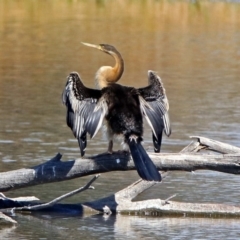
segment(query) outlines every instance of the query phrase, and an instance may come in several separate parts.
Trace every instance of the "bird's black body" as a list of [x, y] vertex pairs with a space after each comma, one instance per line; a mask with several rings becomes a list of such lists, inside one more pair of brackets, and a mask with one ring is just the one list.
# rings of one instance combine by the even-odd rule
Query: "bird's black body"
[[129, 137], [130, 135], [134, 134], [138, 136], [142, 136], [143, 132], [143, 122], [138, 95], [136, 89], [119, 85], [120, 84], [113, 84], [110, 86], [102, 89], [102, 92], [105, 98], [107, 99], [108, 113], [106, 116], [106, 119], [113, 132], [116, 134], [124, 134], [125, 137]]

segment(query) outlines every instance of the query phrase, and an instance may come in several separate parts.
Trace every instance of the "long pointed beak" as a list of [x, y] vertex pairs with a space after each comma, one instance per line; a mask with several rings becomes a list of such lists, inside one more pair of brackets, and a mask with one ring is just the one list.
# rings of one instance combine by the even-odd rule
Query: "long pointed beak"
[[84, 45], [86, 45], [86, 46], [95, 48], [99, 50], [102, 50], [101, 46], [99, 45], [92, 44], [83, 42], [80, 42]]

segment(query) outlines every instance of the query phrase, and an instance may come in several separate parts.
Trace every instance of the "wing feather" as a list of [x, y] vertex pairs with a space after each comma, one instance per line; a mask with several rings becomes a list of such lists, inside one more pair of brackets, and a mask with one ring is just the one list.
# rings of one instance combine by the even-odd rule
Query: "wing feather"
[[[78, 73], [73, 72], [68, 76], [66, 85], [62, 95], [62, 102], [66, 105], [67, 109], [67, 118], [66, 116], [67, 125], [71, 128], [74, 135], [78, 140], [79, 145], [82, 157], [84, 155], [87, 142], [86, 134], [89, 133], [90, 137], [94, 137], [98, 131], [100, 127], [105, 116], [106, 111], [106, 107], [102, 104], [103, 100], [101, 100], [101, 90], [92, 89], [85, 87], [82, 82]], [[98, 106], [96, 112], [95, 110], [96, 106]]]
[[159, 152], [161, 144], [162, 137], [162, 133], [163, 129], [167, 136], [170, 136], [171, 132], [171, 128], [169, 116], [168, 112], [169, 108], [169, 104], [163, 84], [159, 76], [154, 72], [150, 70], [148, 74], [149, 85], [147, 87], [138, 89], [140, 95], [139, 96], [140, 104], [143, 116], [145, 117], [148, 123], [152, 130], [153, 134], [153, 140], [155, 152]]

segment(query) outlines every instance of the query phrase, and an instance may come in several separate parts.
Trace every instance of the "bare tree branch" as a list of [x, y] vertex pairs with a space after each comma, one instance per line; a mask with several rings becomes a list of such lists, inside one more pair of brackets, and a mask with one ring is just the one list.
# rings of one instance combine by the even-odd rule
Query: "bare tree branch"
[[202, 149], [206, 148], [206, 147], [201, 145], [198, 141], [194, 141], [192, 142], [187, 146], [180, 151], [180, 153], [188, 153], [193, 152], [191, 153], [196, 152], [197, 152], [201, 150]]
[[63, 200], [64, 199], [68, 198], [76, 194], [86, 190], [89, 189], [94, 189], [94, 187], [90, 185], [100, 176], [99, 174], [95, 176], [84, 186], [72, 191], [57, 198], [49, 202], [32, 206], [27, 206], [14, 208], [13, 210], [16, 211], [34, 211], [44, 209], [50, 207]]
[[[54, 158], [40, 165], [29, 168], [20, 169], [12, 171], [0, 173], [0, 192], [46, 183], [64, 181], [79, 177], [100, 173], [112, 171], [120, 171], [135, 170], [135, 166], [129, 154], [123, 153], [115, 153], [113, 154], [102, 154], [88, 158], [72, 160], [70, 161], [61, 161], [61, 154], [57, 154]], [[214, 145], [213, 143], [210, 148], [216, 151], [221, 150], [221, 152], [234, 152], [234, 154], [220, 154], [202, 155], [198, 153], [190, 153], [186, 152], [190, 150], [193, 152], [197, 151], [203, 147], [209, 147], [212, 140], [207, 141], [209, 145], [203, 145], [202, 141], [207, 142], [205, 138], [198, 137], [201, 141], [201, 146], [197, 143], [192, 143], [186, 148], [181, 151], [183, 152], [172, 154], [164, 154], [148, 153], [151, 158], [159, 170], [166, 171], [173, 171], [178, 170], [182, 171], [211, 170], [234, 174], [240, 174], [240, 152], [238, 152], [238, 148], [229, 145], [214, 141]]]
[[6, 215], [1, 212], [0, 213], [0, 226], [4, 224], [17, 224], [17, 222], [13, 219], [10, 217]]
[[163, 215], [179, 215], [194, 216], [212, 216], [219, 217], [224, 216], [233, 217], [240, 217], [240, 207], [236, 206], [231, 206], [223, 204], [219, 204], [211, 203], [213, 204], [193, 203], [186, 203], [182, 202], [170, 201], [175, 195], [175, 194], [171, 196], [165, 200], [159, 199], [153, 199], [134, 202], [132, 200], [135, 196], [135, 192], [141, 192], [152, 186], [153, 183], [140, 180], [116, 193], [105, 198], [100, 199], [95, 201], [83, 203], [84, 211], [96, 211], [103, 212], [107, 214], [112, 213], [143, 214], [150, 215], [148, 214]]
[[35, 202], [40, 200], [34, 196], [22, 197], [11, 198], [7, 197], [2, 193], [0, 191], [0, 200], [5, 200], [16, 201], [20, 202], [23, 201], [27, 202], [25, 201], [31, 202]]
[[[63, 205], [57, 203], [64, 198], [82, 190], [81, 188], [56, 199], [46, 204], [30, 207], [19, 208], [19, 210], [37, 210], [48, 207], [60, 205], [67, 210], [76, 207], [76, 210], [81, 209], [81, 212], [102, 212], [108, 214], [115, 212], [135, 214], [164, 214], [204, 216], [229, 216], [240, 217], [240, 207], [221, 204], [184, 203], [180, 202], [170, 201], [175, 195], [171, 196], [165, 200], [159, 199], [152, 199], [136, 202], [132, 201], [137, 195], [158, 183], [154, 182], [148, 182], [141, 180], [136, 181], [136, 182], [116, 193], [107, 197], [94, 201], [76, 205]], [[240, 154], [226, 154], [202, 155], [195, 153], [204, 148], [210, 148], [216, 151], [226, 152], [230, 152], [238, 151], [238, 149], [216, 142], [210, 146], [210, 140], [198, 137], [198, 142], [193, 142], [178, 154], [158, 154], [148, 153], [159, 169], [168, 170], [183, 170], [187, 171], [199, 169], [210, 169], [225, 172], [239, 174], [239, 166]], [[128, 155], [122, 155], [115, 154], [111, 155], [105, 155], [95, 156], [93, 160], [85, 159], [70, 161], [71, 168], [65, 174], [65, 179], [78, 175], [84, 174], [86, 175], [93, 171], [100, 171], [100, 172], [116, 170], [133, 170], [134, 166], [131, 160], [127, 159]], [[63, 178], [59, 173], [59, 164], [69, 163], [60, 161], [60, 155], [57, 156], [46, 163], [30, 169], [31, 171], [36, 170], [38, 174], [38, 181], [45, 182], [40, 177], [45, 173], [48, 177], [48, 181], [55, 181]], [[47, 172], [48, 166], [55, 177], [53, 179], [51, 174]], [[95, 178], [86, 185], [86, 189], [90, 187]], [[81, 167], [79, 171], [78, 161], [81, 161]], [[90, 171], [89, 166], [92, 167]]]
[[[138, 181], [134, 183], [126, 188], [108, 197], [92, 202], [84, 203], [83, 206], [87, 206], [87, 209], [93, 209], [97, 211], [102, 211], [107, 214], [109, 214], [113, 212], [117, 212], [135, 214], [143, 213], [147, 215], [152, 214], [158, 215], [169, 214], [191, 216], [213, 216], [217, 217], [226, 216], [230, 217], [232, 216], [236, 217], [240, 217], [240, 207], [224, 205], [225, 204], [217, 204], [187, 203], [168, 201], [176, 196], [176, 194], [169, 197], [165, 200], [157, 199], [146, 200], [142, 201], [132, 202], [132, 199], [136, 197], [140, 193], [156, 184], [156, 183], [147, 182], [142, 180], [138, 180]], [[180, 152], [195, 152], [206, 146], [202, 146], [198, 141], [198, 143], [192, 142], [185, 148]]]
[[197, 139], [199, 144], [204, 147], [209, 149], [212, 150], [222, 153], [230, 153], [228, 154], [235, 153], [240, 153], [240, 148], [224, 143], [218, 141], [203, 137], [197, 136], [191, 136], [191, 138], [196, 139]]

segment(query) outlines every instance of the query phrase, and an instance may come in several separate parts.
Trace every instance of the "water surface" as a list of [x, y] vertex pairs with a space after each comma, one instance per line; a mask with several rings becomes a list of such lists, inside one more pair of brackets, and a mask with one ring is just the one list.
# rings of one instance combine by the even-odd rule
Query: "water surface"
[[[170, 104], [170, 116], [173, 130], [170, 138], [164, 137], [162, 152], [178, 152], [190, 142], [189, 136], [200, 135], [238, 146], [240, 146], [239, 106], [240, 100], [240, 6], [238, 2], [178, 1], [29, 1], [2, 0], [0, 7], [0, 171], [6, 171], [36, 165], [49, 159], [59, 152], [63, 153], [63, 160], [72, 159], [79, 157], [78, 145], [65, 121], [65, 108], [61, 103], [61, 94], [65, 84], [67, 75], [72, 71], [78, 71], [87, 87], [95, 87], [94, 74], [101, 65], [113, 65], [113, 59], [99, 51], [85, 47], [79, 42], [102, 43], [113, 44], [122, 54], [125, 61], [125, 71], [121, 80], [122, 84], [139, 87], [147, 86], [147, 73], [149, 69], [157, 71], [163, 80]], [[14, 216], [19, 223], [16, 228], [0, 230], [0, 234], [6, 239], [64, 239], [68, 236], [73, 239], [81, 237], [85, 239], [123, 239], [147, 238], [152, 239], [190, 239], [212, 239], [217, 235], [222, 239], [237, 239], [239, 220], [215, 219], [162, 218], [122, 216], [111, 217], [107, 219], [101, 216], [75, 217], [54, 217], [49, 215], [27, 216]], [[165, 198], [177, 193], [175, 200], [194, 202], [220, 202], [238, 205], [240, 188], [239, 177], [226, 174], [204, 171], [193, 173], [184, 173], [180, 172], [170, 173], [164, 182], [140, 195], [138, 199]], [[138, 175], [134, 172], [104, 173], [95, 184], [96, 190], [86, 192], [67, 201], [78, 202], [96, 199], [110, 194], [119, 190], [138, 179]], [[90, 177], [65, 182], [50, 184], [9, 192], [8, 196], [33, 195], [47, 201], [87, 183]], [[87, 156], [105, 151], [107, 144], [100, 132], [89, 144]], [[151, 133], [149, 127], [145, 126], [144, 147], [152, 152]]]

